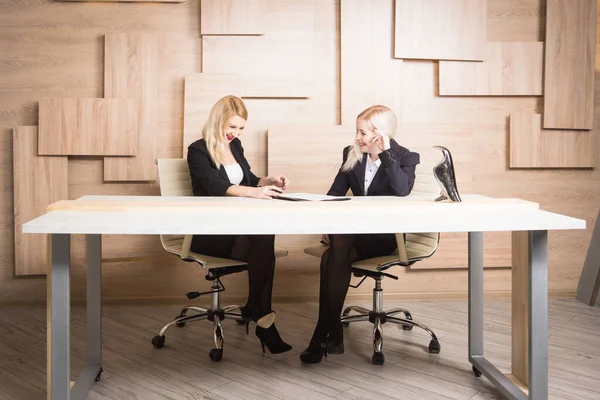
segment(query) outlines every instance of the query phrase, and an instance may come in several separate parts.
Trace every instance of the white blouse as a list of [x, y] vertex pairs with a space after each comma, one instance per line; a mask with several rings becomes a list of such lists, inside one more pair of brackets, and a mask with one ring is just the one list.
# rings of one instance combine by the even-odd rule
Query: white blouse
[[371, 157], [367, 157], [367, 160], [365, 168], [364, 194], [367, 195], [369, 186], [371, 185], [372, 181], [378, 170], [381, 164], [381, 160], [377, 159], [375, 163], [371, 163], [370, 158]]
[[225, 170], [227, 175], [228, 176], [231, 183], [235, 185], [239, 185], [242, 182], [243, 178], [243, 171], [239, 163], [235, 163], [237, 164], [229, 165], [224, 165]]

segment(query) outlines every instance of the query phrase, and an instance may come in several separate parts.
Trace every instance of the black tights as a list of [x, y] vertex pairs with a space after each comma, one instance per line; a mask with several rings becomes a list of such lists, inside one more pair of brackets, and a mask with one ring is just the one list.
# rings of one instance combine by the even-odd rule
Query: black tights
[[341, 338], [341, 313], [351, 278], [351, 263], [359, 259], [358, 254], [354, 246], [355, 239], [355, 235], [329, 235], [330, 241], [330, 246], [321, 257], [320, 276], [319, 318], [312, 338], [321, 342], [328, 334], [332, 340]]
[[330, 340], [337, 341], [342, 338], [341, 315], [351, 278], [351, 265], [353, 261], [391, 254], [397, 248], [394, 234], [336, 234], [329, 235], [330, 245], [321, 258], [320, 276], [319, 318], [313, 336], [313, 340], [321, 342], [328, 336]]
[[274, 245], [275, 235], [228, 235], [210, 236], [194, 236], [192, 243], [192, 252], [218, 257], [228, 258], [247, 262], [249, 281], [248, 299], [245, 308], [251, 318], [256, 320], [272, 311], [271, 304], [273, 282], [275, 265]]

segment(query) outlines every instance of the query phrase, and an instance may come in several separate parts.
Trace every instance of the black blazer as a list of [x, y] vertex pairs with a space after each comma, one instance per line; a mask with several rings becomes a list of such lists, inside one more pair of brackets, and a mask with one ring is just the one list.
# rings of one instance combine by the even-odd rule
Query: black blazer
[[[193, 193], [196, 196], [225, 196], [228, 188], [233, 185], [230, 181], [225, 169], [222, 164], [217, 170], [216, 165], [209, 153], [204, 139], [200, 139], [191, 144], [188, 148], [187, 160], [190, 171]], [[250, 166], [244, 155], [244, 151], [240, 140], [237, 138], [230, 142], [230, 147], [234, 157], [242, 169], [244, 176], [240, 185], [256, 187], [260, 179], [252, 173]]]
[[[398, 144], [395, 140], [391, 139], [390, 144], [390, 149], [379, 153], [381, 164], [368, 189], [368, 196], [405, 196], [410, 193], [414, 185], [416, 165], [420, 163], [420, 157], [418, 153], [412, 152]], [[362, 160], [351, 171], [345, 172], [340, 169], [330, 189], [327, 194], [335, 196], [345, 196], [349, 188], [355, 196], [364, 196], [364, 189], [365, 171], [368, 154], [364, 153]], [[342, 166], [345, 162], [352, 147], [348, 146], [343, 151], [343, 159]]]

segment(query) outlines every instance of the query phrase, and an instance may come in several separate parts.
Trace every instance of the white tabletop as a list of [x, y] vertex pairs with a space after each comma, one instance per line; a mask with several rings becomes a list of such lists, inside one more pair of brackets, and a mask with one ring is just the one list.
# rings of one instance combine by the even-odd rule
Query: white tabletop
[[53, 210], [23, 225], [23, 233], [80, 234], [306, 234], [339, 233], [460, 232], [585, 229], [586, 221], [541, 210], [537, 203], [516, 199], [498, 199], [477, 195], [463, 195], [461, 203], [434, 202], [432, 198], [426, 196], [392, 197], [354, 197], [348, 201], [322, 202], [295, 202], [279, 200], [261, 200], [246, 198], [220, 197], [105, 196], [85, 196], [76, 200], [55, 203], [48, 208]]

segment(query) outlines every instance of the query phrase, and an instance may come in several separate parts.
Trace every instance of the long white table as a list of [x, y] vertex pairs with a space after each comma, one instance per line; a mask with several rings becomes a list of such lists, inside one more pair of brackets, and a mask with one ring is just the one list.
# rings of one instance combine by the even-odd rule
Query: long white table
[[[469, 272], [469, 359], [476, 373], [482, 373], [510, 399], [546, 399], [548, 392], [547, 328], [548, 318], [547, 230], [585, 229], [586, 221], [540, 210], [537, 203], [514, 199], [497, 199], [476, 195], [464, 195], [461, 203], [435, 203], [432, 198], [422, 196], [353, 198], [342, 202], [296, 202], [242, 198], [157, 197], [117, 196], [85, 196], [77, 200], [57, 202], [48, 207], [47, 213], [23, 225], [23, 233], [45, 233], [51, 235], [51, 259], [48, 276], [48, 398], [56, 400], [84, 399], [102, 370], [101, 313], [101, 234], [294, 234], [432, 232], [468, 232]], [[483, 232], [513, 230], [513, 351], [512, 376], [506, 376], [484, 357], [483, 332]], [[70, 345], [69, 341], [70, 297], [70, 234], [87, 234], [87, 367], [73, 386], [70, 381]], [[356, 214], [363, 220], [378, 221], [374, 224], [357, 223]], [[525, 393], [515, 382], [528, 389]]]

